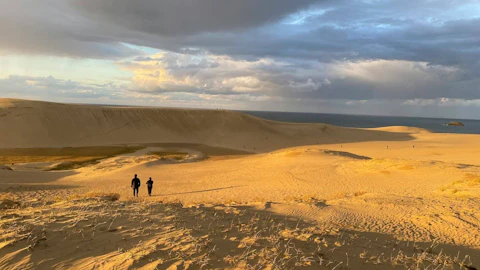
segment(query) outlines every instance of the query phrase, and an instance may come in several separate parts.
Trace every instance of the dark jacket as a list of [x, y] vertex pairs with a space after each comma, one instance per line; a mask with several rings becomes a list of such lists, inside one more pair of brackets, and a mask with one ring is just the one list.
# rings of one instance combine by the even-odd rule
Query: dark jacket
[[139, 179], [136, 177], [133, 179], [132, 180], [131, 186], [135, 188], [136, 188], [140, 187], [141, 181], [140, 183], [140, 179]]
[[153, 187], [153, 180], [149, 179], [151, 180], [149, 180], [146, 182], [148, 187], [151, 188]]

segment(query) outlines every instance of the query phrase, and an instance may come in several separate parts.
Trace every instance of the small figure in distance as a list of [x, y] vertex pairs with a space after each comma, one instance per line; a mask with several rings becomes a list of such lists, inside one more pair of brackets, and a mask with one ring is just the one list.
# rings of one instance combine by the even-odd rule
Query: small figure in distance
[[139, 178], [137, 178], [137, 174], [134, 175], [136, 176], [132, 179], [131, 186], [133, 189], [133, 193], [134, 197], [138, 197], [139, 188], [141, 183]]
[[151, 177], [150, 177], [148, 181], [146, 182], [147, 184], [148, 191], [148, 195], [151, 196], [151, 192], [153, 187], [153, 181]]

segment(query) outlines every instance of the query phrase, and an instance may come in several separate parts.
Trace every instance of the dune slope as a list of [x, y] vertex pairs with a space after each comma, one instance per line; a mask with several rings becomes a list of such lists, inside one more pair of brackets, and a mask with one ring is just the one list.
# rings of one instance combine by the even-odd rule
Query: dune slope
[[196, 143], [254, 152], [263, 152], [293, 146], [317, 144], [340, 143], [378, 140], [401, 141], [413, 139], [407, 132], [392, 132], [343, 128], [322, 124], [297, 124], [268, 121], [238, 112], [214, 110], [133, 107], [119, 107], [63, 104], [44, 102], [9, 99], [0, 99], [0, 128], [3, 132], [0, 148], [57, 147], [110, 145], [116, 144], [155, 143]]

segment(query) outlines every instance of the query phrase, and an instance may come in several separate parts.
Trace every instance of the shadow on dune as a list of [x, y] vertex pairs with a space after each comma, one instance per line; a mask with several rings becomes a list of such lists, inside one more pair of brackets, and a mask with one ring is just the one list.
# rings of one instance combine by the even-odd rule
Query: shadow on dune
[[228, 148], [218, 147], [211, 146], [199, 143], [147, 143], [140, 145], [147, 147], [164, 147], [173, 148], [170, 150], [181, 152], [187, 149], [197, 151], [209, 156], [237, 156], [253, 154], [251, 152], [232, 149]]
[[20, 185], [16, 183], [3, 183], [5, 184], [0, 184], [0, 192], [15, 193], [25, 192], [36, 191], [52, 191], [69, 190], [74, 189], [81, 188], [81, 186], [67, 185], [54, 185], [32, 184], [24, 184]]
[[161, 194], [157, 195], [153, 195], [153, 197], [157, 196], [161, 196], [178, 195], [190, 194], [201, 193], [215, 191], [221, 190], [230, 189], [241, 187], [245, 187], [243, 186], [232, 186], [228, 187], [218, 188], [202, 190], [195, 191], [183, 192], [179, 193]]
[[14, 192], [18, 192], [38, 190], [43, 190], [66, 189], [75, 188], [74, 186], [64, 185], [51, 185], [45, 184], [57, 181], [64, 178], [78, 173], [73, 171], [55, 172], [22, 171], [20, 172], [12, 171], [8, 171], [4, 172], [0, 172], [0, 191]]
[[373, 159], [367, 156], [364, 156], [358, 155], [348, 152], [340, 151], [324, 150], [324, 153], [329, 154], [335, 155], [352, 158], [353, 159], [366, 160], [370, 160]]
[[[289, 147], [319, 144], [336, 144], [373, 141], [407, 141], [415, 139], [409, 132], [394, 132], [340, 127], [317, 123], [288, 123], [271, 121], [238, 112], [213, 110], [130, 107], [107, 107], [103, 106], [62, 104], [20, 100], [12, 100], [13, 107], [5, 109], [6, 116], [0, 122], [0, 129], [9, 130], [0, 140], [0, 148], [29, 147], [63, 147], [126, 144], [160, 143], [199, 144], [215, 146], [215, 148], [227, 148], [245, 152], [267, 152]], [[209, 152], [204, 149], [199, 152]], [[14, 110], [16, 114], [10, 114]], [[40, 129], [37, 123], [41, 123]]]

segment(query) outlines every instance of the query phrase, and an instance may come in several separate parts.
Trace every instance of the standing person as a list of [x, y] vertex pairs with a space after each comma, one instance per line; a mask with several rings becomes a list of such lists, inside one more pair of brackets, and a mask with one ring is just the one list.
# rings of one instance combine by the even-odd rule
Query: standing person
[[133, 189], [133, 193], [134, 197], [138, 197], [139, 188], [141, 183], [139, 178], [137, 178], [137, 174], [134, 175], [136, 176], [132, 179], [131, 186]]
[[147, 183], [148, 191], [148, 195], [151, 196], [151, 192], [153, 187], [153, 181], [151, 177], [150, 177], [148, 181], [145, 183]]

